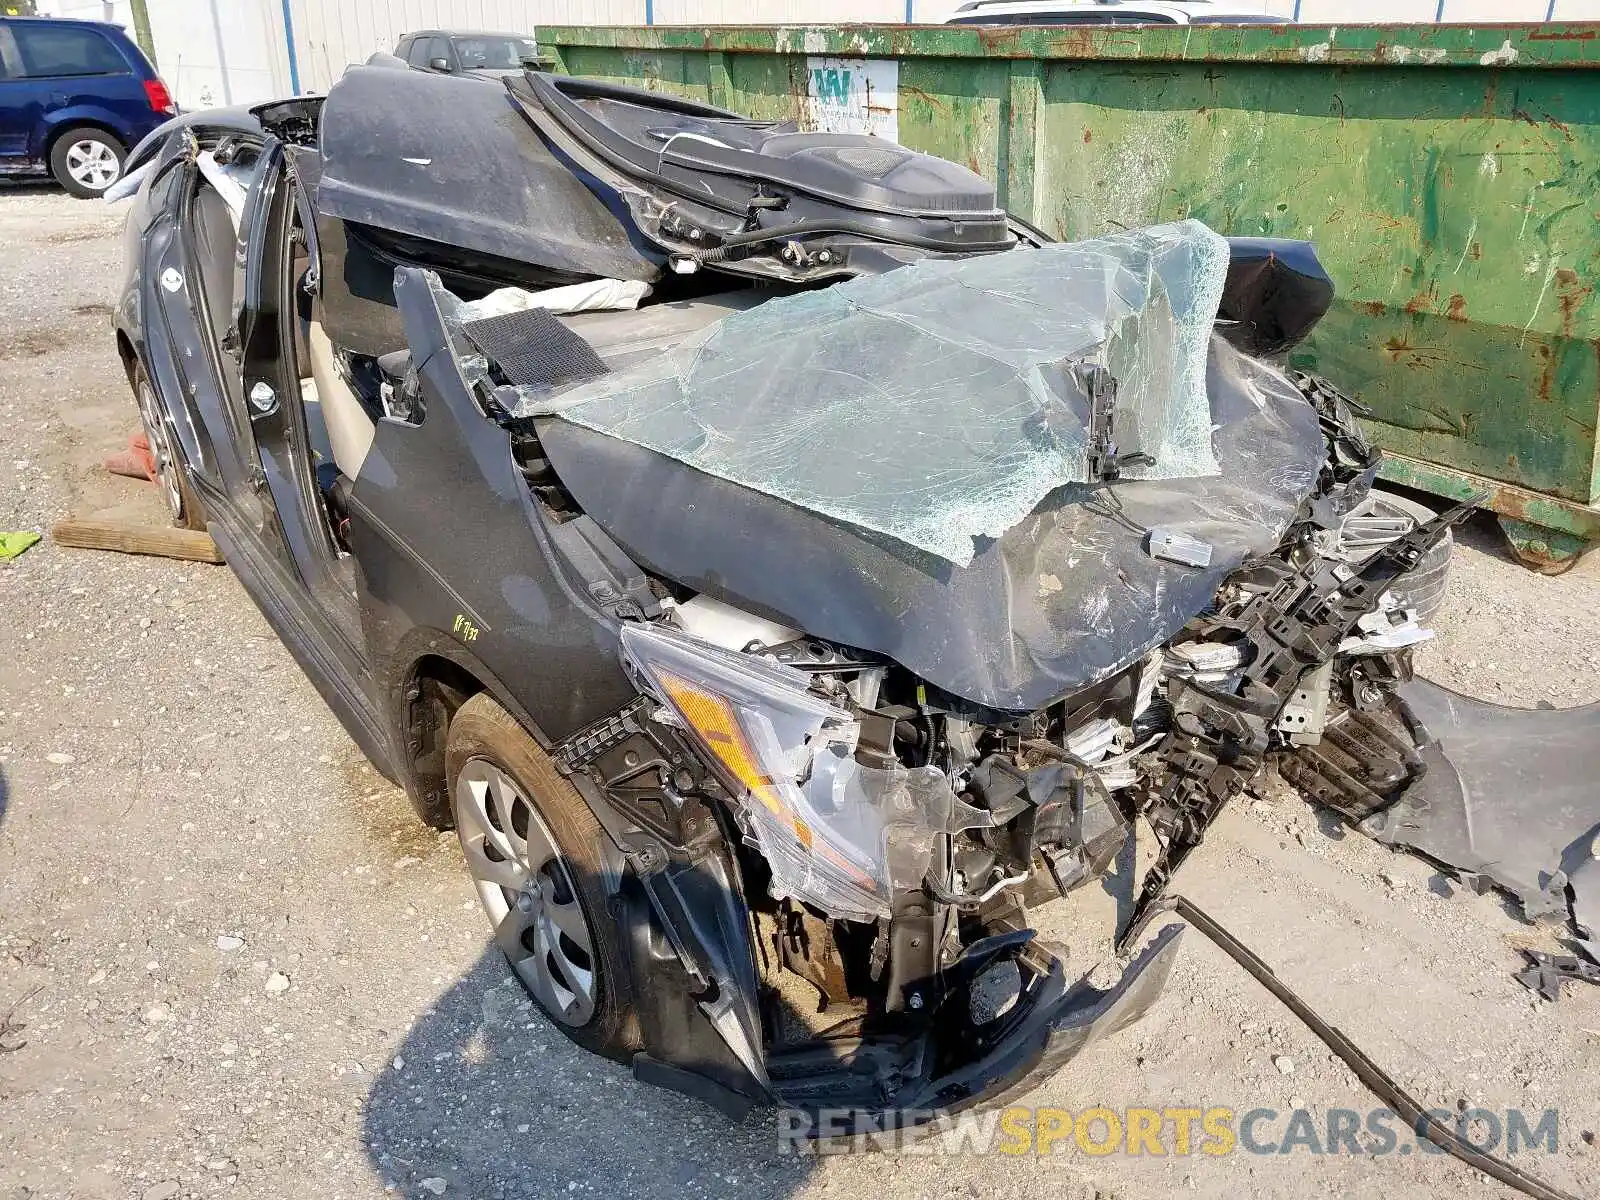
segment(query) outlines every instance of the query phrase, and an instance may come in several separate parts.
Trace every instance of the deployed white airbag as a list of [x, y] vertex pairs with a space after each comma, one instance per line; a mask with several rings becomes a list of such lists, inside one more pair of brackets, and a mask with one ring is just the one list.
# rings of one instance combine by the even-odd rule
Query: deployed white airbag
[[217, 162], [213, 153], [208, 150], [197, 155], [196, 162], [202, 175], [216, 191], [225, 205], [237, 234], [247, 196], [246, 188], [223, 166]]
[[498, 289], [475, 301], [462, 303], [457, 318], [464, 323], [539, 307], [558, 315], [582, 312], [635, 309], [652, 288], [646, 282], [611, 279], [600, 279], [556, 288], [534, 291], [513, 287]]

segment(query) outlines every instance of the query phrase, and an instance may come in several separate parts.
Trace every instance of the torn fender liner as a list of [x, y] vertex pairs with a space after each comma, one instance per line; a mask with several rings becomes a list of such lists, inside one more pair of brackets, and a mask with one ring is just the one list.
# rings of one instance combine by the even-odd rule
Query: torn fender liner
[[1427, 772], [1394, 804], [1362, 822], [1361, 829], [1383, 843], [1407, 847], [1467, 875], [1479, 874], [1515, 895], [1529, 917], [1565, 909], [1567, 876], [1589, 859], [1591, 842], [1600, 822], [1600, 705], [1561, 710], [1514, 709], [1475, 700], [1420, 678], [1401, 686], [1399, 694], [1432, 742], [1421, 747]]
[[[975, 537], [998, 537], [1025, 518], [1053, 488], [1123, 476], [1162, 480], [1216, 475], [1205, 381], [1207, 347], [1229, 261], [1226, 241], [1193, 220], [1074, 243], [957, 259], [929, 259], [886, 273], [773, 300], [727, 317], [670, 351], [510, 415], [533, 416], [555, 411], [569, 421], [658, 450], [704, 471], [967, 566], [973, 559]], [[1097, 391], [1083, 372], [1090, 363], [1105, 368], [1114, 383]]]
[[[1219, 476], [1179, 480], [1118, 482], [1099, 489], [1062, 487], [997, 540], [983, 542], [968, 568], [690, 467], [678, 460], [554, 417], [535, 422], [545, 453], [579, 504], [640, 565], [693, 590], [831, 641], [885, 655], [945, 692], [1000, 711], [1028, 712], [1107, 676], [1167, 639], [1213, 602], [1220, 583], [1248, 556], [1272, 552], [1316, 481], [1327, 452], [1315, 410], [1282, 374], [1213, 337], [1206, 383]], [[1182, 532], [1213, 547], [1211, 563], [1202, 568], [1151, 558], [1144, 546], [1152, 526]]]
[[999, 1108], [1041, 1086], [1093, 1043], [1140, 1020], [1159, 999], [1176, 962], [1185, 927], [1175, 923], [1161, 928], [1151, 943], [1135, 955], [1120, 978], [1109, 989], [1097, 989], [1083, 979], [1068, 987], [1060, 961], [1036, 984], [1036, 993], [1020, 1002], [1016, 1023], [982, 1058], [928, 1081], [917, 1093], [897, 1096], [894, 1109], [880, 1112], [852, 1110], [844, 1128], [840, 1128], [838, 1110], [829, 1111], [829, 1125], [796, 1131], [820, 1143], [886, 1129], [933, 1128], [936, 1116], [954, 1114], [980, 1103], [987, 1108]]

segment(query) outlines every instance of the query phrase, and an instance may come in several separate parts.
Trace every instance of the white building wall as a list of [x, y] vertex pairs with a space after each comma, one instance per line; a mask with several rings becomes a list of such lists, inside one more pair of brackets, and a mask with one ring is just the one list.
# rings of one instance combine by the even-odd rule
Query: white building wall
[[[1548, 18], [1560, 21], [1600, 21], [1600, 0], [1554, 0], [1552, 13], [1552, 0], [1442, 0], [1377, 0], [1298, 0], [1299, 20], [1307, 23], [1336, 24], [1393, 23], [1433, 23], [1437, 17], [1446, 23], [1541, 22]], [[1267, 10], [1292, 18], [1296, 15], [1296, 0], [1266, 0]]]
[[[701, 26], [721, 24], [895, 22], [906, 19], [906, 0], [146, 0], [158, 67], [181, 106], [191, 108], [256, 102], [293, 92], [283, 10], [286, 2], [294, 33], [296, 75], [300, 92], [324, 92], [350, 63], [363, 61], [374, 52], [391, 50], [401, 33], [427, 27], [497, 29], [536, 34], [540, 24], [645, 24], [648, 14], [656, 24]], [[1440, 0], [1263, 0], [1268, 10], [1306, 23], [1431, 22], [1440, 11]], [[1550, 12], [1557, 21], [1600, 20], [1600, 0], [1442, 0], [1444, 21], [1543, 21]], [[133, 30], [131, 0], [38, 0], [39, 12], [114, 21]], [[961, 0], [911, 0], [913, 20], [936, 23], [952, 13]]]
[[110, 22], [124, 26], [131, 32], [134, 27], [130, 0], [36, 0], [35, 8], [38, 15], [63, 17]]
[[266, 5], [234, 0], [147, 0], [147, 11], [158, 69], [182, 109], [257, 103], [281, 94], [278, 77], [273, 69], [273, 51], [277, 33], [268, 20]]
[[[1260, 7], [1283, 17], [1316, 24], [1433, 23], [1441, 8], [1440, 0], [1243, 0], [1241, 7], [1248, 9]], [[1546, 20], [1552, 0], [1442, 0], [1442, 20], [1447, 23], [1538, 22]], [[1600, 21], [1600, 0], [1553, 0], [1554, 10], [1549, 19], [1561, 21]], [[917, 20], [937, 22], [949, 15], [962, 0], [915, 0]], [[779, 4], [827, 4], [833, 0], [770, 0]], [[718, 4], [726, 0], [680, 0], [688, 4]], [[900, 20], [904, 17], [881, 17], [874, 20]], [[1220, 9], [1228, 0], [1216, 0]], [[872, 4], [883, 0], [866, 0]]]

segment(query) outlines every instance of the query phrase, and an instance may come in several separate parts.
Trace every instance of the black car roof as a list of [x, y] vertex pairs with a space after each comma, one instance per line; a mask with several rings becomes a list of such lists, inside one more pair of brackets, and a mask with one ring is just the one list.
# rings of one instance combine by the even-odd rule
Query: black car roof
[[655, 279], [662, 269], [662, 257], [632, 243], [629, 225], [547, 147], [501, 85], [468, 75], [445, 75], [371, 64], [350, 67], [330, 89], [321, 112], [318, 140], [322, 164], [316, 207], [326, 216], [576, 277]]
[[196, 126], [249, 136], [260, 137], [263, 131], [259, 121], [248, 106], [233, 106], [224, 108], [202, 109], [181, 114], [168, 120], [147, 135], [131, 150], [125, 162], [124, 171], [131, 172], [149, 158], [157, 146], [162, 145], [173, 132], [184, 127]]
[[426, 29], [412, 31], [402, 35], [402, 39], [426, 36], [442, 36], [451, 38], [462, 37], [496, 37], [532, 41], [536, 40], [533, 34], [501, 31], [451, 29]]

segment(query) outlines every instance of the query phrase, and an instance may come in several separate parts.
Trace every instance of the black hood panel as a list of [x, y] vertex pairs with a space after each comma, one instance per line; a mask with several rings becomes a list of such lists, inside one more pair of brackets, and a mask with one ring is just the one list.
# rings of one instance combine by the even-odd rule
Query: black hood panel
[[[1117, 671], [1166, 640], [1212, 602], [1221, 580], [1247, 557], [1273, 550], [1316, 480], [1326, 453], [1316, 414], [1294, 386], [1278, 372], [1213, 338], [1208, 376], [1220, 477], [1117, 484], [1101, 490], [1062, 488], [996, 541], [983, 542], [967, 568], [702, 472], [643, 447], [554, 418], [539, 421], [539, 436], [556, 471], [582, 508], [644, 567], [679, 584], [830, 640], [887, 656], [941, 690], [992, 710], [1029, 712]], [[1213, 546], [1212, 564], [1204, 570], [1153, 559], [1145, 552], [1145, 530], [1153, 526], [1182, 531]]]

